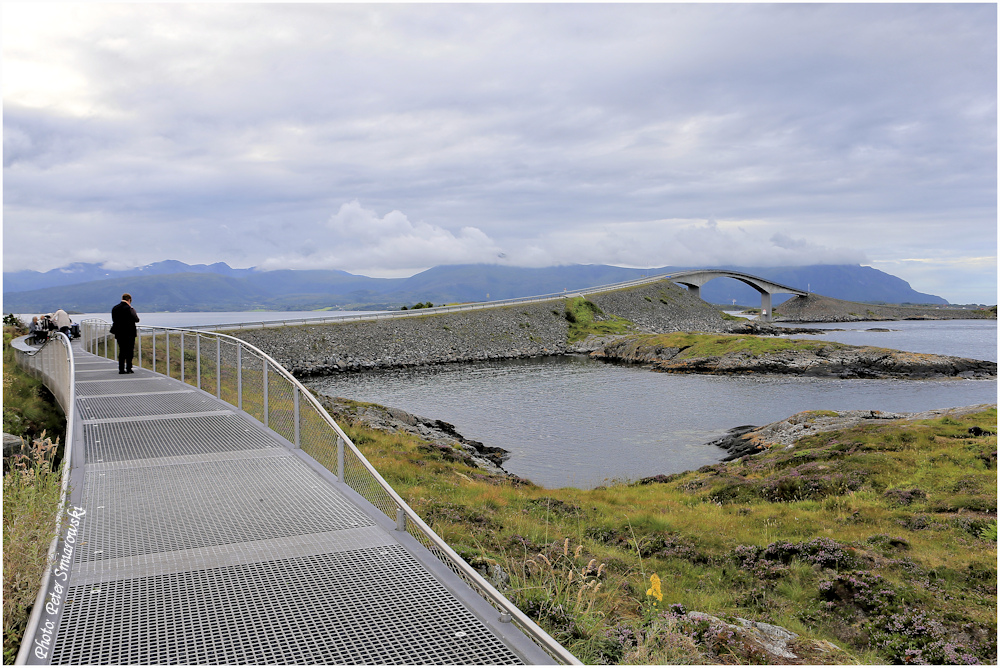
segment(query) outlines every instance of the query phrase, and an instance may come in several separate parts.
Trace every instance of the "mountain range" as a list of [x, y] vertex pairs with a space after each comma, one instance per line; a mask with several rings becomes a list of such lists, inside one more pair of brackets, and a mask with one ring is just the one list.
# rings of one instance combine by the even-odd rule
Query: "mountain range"
[[[234, 269], [224, 263], [189, 265], [175, 259], [120, 271], [104, 269], [98, 264], [77, 263], [45, 272], [30, 271], [4, 272], [3, 311], [18, 313], [50, 312], [58, 308], [80, 312], [97, 312], [109, 309], [126, 290], [134, 295], [136, 305], [146, 311], [212, 311], [350, 309], [396, 309], [419, 302], [448, 303], [492, 300], [571, 291], [699, 267], [626, 268], [604, 265], [571, 265], [542, 268], [526, 268], [495, 265], [448, 265], [435, 267], [406, 278], [372, 278], [336, 270], [280, 270]], [[810, 265], [795, 267], [713, 267], [743, 272], [834, 298], [871, 303], [948, 304], [944, 298], [914, 291], [906, 281], [890, 274], [862, 265]], [[759, 305], [758, 292], [734, 279], [715, 279], [701, 288], [702, 299], [717, 304]], [[788, 296], [775, 295], [775, 306]]]

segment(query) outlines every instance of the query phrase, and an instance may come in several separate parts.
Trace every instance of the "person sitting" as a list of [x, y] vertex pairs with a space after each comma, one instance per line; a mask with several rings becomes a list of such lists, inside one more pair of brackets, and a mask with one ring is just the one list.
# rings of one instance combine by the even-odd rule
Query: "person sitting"
[[39, 322], [38, 316], [33, 316], [31, 323], [29, 325], [29, 338], [28, 342], [32, 344], [38, 344], [46, 338], [46, 334], [40, 325]]

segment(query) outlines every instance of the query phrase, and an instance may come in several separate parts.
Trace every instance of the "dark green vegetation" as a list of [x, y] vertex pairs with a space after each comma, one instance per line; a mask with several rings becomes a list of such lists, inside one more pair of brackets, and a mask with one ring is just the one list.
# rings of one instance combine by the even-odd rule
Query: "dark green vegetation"
[[568, 336], [568, 343], [574, 343], [582, 340], [591, 335], [603, 336], [624, 334], [629, 331], [631, 326], [630, 322], [618, 316], [605, 314], [598, 306], [582, 297], [575, 297], [566, 300], [564, 316], [569, 323]]
[[586, 663], [759, 663], [776, 661], [713, 622], [693, 620], [681, 613], [698, 610], [731, 623], [738, 617], [782, 626], [800, 635], [791, 648], [804, 663], [996, 663], [996, 408], [977, 414], [824, 433], [744, 461], [717, 464], [692, 472], [591, 489], [543, 489], [525, 481], [496, 478], [464, 465], [459, 458], [417, 439], [348, 425], [349, 434], [396, 490], [470, 563], [496, 578], [505, 594]]
[[[684, 267], [634, 269], [600, 265], [576, 265], [542, 268], [524, 268], [493, 265], [463, 265], [435, 267], [408, 278], [383, 279], [354, 275], [341, 271], [309, 271], [233, 269], [224, 264], [192, 265], [170, 260], [125, 271], [108, 271], [95, 264], [78, 264], [44, 273], [29, 271], [4, 273], [4, 307], [11, 312], [50, 312], [58, 308], [87, 312], [103, 312], [115, 304], [124, 290], [133, 293], [140, 311], [306, 310], [329, 308], [393, 309], [429, 298], [435, 303], [462, 303], [560, 293], [688, 269]], [[913, 291], [905, 281], [871, 268], [854, 265], [819, 265], [802, 267], [727, 267], [796, 287], [810, 286], [815, 292], [840, 299], [887, 303], [948, 303], [942, 298]], [[713, 304], [759, 304], [759, 293], [735, 279], [716, 279], [702, 287], [702, 298]]]
[[428, 308], [433, 308], [434, 304], [429, 301], [425, 303], [421, 302], [416, 303], [413, 307], [402, 306], [400, 310], [408, 310], [408, 309], [412, 310]]
[[3, 361], [3, 418], [4, 432], [23, 437], [28, 442], [47, 434], [54, 438], [63, 436], [65, 426], [65, 417], [55, 402], [51, 394], [40, 381], [20, 371], [14, 360], [14, 352], [10, 344], [12, 339], [27, 333], [23, 328], [4, 326]]
[[22, 436], [27, 445], [4, 459], [3, 516], [3, 581], [4, 664], [13, 664], [45, 569], [47, 551], [55, 532], [55, 517], [59, 502], [60, 486], [58, 439], [46, 438], [46, 428], [50, 437], [64, 432], [65, 422], [61, 412], [38, 381], [23, 374], [13, 361], [9, 340], [21, 333], [15, 328], [4, 326], [3, 388], [4, 399], [3, 432]]

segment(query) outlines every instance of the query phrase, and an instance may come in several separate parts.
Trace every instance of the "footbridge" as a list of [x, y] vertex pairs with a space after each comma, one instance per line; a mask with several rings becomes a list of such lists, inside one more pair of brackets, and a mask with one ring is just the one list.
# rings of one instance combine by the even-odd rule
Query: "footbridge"
[[64, 507], [49, 553], [49, 563], [17, 660], [20, 665], [339, 664], [474, 665], [580, 663], [438, 537], [376, 471], [307, 389], [260, 350], [224, 334], [165, 328], [141, 328], [135, 373], [120, 375], [107, 323], [86, 321], [81, 339], [72, 342], [58, 332], [40, 349], [17, 339], [18, 363], [44, 380], [68, 415], [63, 474]]

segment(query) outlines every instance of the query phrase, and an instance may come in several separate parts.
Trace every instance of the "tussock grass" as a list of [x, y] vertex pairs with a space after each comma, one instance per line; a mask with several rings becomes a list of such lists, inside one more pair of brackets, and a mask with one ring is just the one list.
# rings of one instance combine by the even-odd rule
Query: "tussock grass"
[[[589, 663], [756, 663], [772, 660], [703, 621], [696, 624], [680, 612], [697, 610], [731, 622], [737, 617], [783, 626], [802, 636], [797, 642], [799, 656], [811, 663], [860, 663], [996, 661], [996, 435], [971, 436], [970, 426], [996, 432], [996, 408], [967, 416], [826, 433], [801, 440], [792, 451], [778, 449], [741, 462], [719, 463], [693, 472], [588, 490], [539, 488], [527, 482], [487, 476], [408, 436], [349, 426], [350, 435], [387, 480], [444, 539], [577, 656]], [[875, 601], [865, 588], [874, 582], [886, 593]], [[663, 600], [648, 595], [655, 574]]]

